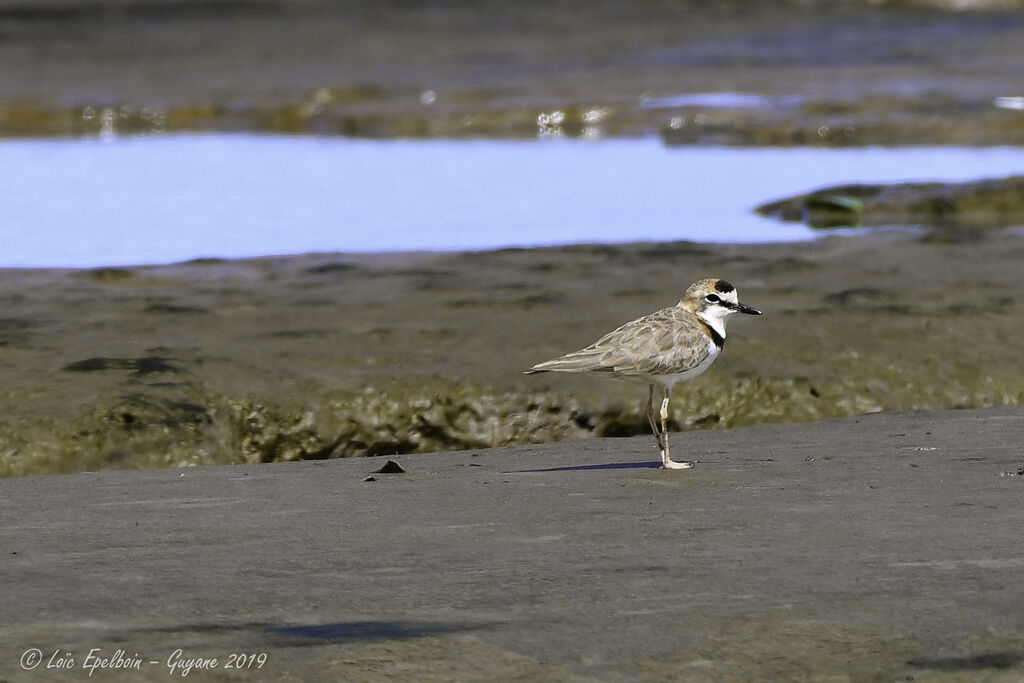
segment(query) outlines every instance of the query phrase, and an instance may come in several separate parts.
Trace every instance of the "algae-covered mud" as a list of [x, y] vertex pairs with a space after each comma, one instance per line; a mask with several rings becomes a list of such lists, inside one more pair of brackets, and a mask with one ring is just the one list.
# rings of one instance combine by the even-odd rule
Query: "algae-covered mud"
[[969, 238], [974, 231], [1024, 225], [1024, 175], [1005, 178], [957, 183], [898, 183], [886, 185], [861, 184], [834, 186], [764, 204], [756, 208], [757, 213], [787, 221], [803, 221], [816, 228], [852, 227], [911, 226], [928, 227], [953, 239]]
[[958, 245], [903, 232], [827, 239], [800, 245], [708, 246], [685, 243], [379, 256], [332, 254], [117, 269], [0, 271], [0, 471], [5, 475], [405, 453], [641, 433], [648, 430], [641, 410], [646, 388], [595, 378], [521, 375], [534, 363], [589, 343], [621, 322], [676, 302], [687, 284], [703, 276], [727, 277], [764, 316], [731, 322], [725, 353], [705, 376], [677, 388], [670, 409], [673, 429], [726, 427], [769, 421], [801, 421], [894, 408], [982, 406], [1020, 402], [1024, 396], [1022, 304], [1017, 292], [1024, 237], [1012, 230]]
[[667, 142], [764, 145], [1024, 144], [1020, 40], [1024, 23], [1020, 0], [881, 2], [870, 0], [823, 0], [744, 3], [684, 1], [497, 2], [300, 1], [254, 0], [175, 2], [164, 0], [0, 0], [0, 62], [3, 66], [0, 135], [83, 135], [175, 131], [264, 131], [368, 137], [494, 137], [663, 135]]

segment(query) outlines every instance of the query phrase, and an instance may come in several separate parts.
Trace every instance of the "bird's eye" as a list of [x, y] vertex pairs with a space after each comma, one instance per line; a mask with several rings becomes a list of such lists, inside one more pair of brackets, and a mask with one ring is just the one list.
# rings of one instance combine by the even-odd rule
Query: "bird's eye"
[[706, 294], [705, 300], [709, 303], [717, 303], [720, 301], [720, 297], [715, 294]]

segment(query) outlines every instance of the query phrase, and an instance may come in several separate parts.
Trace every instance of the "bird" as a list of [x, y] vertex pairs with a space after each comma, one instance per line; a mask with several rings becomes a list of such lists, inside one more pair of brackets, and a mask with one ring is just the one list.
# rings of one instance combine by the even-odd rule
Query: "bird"
[[[659, 448], [664, 469], [690, 469], [694, 463], [671, 460], [667, 429], [668, 408], [672, 389], [677, 383], [695, 378], [705, 372], [722, 351], [726, 336], [726, 318], [734, 313], [761, 315], [760, 310], [739, 302], [737, 289], [727, 280], [707, 277], [689, 286], [678, 303], [626, 323], [584, 348], [535, 365], [524, 373], [528, 375], [547, 372], [603, 373], [615, 378], [649, 383], [646, 414]], [[664, 391], [660, 414], [660, 430], [656, 420], [653, 406], [654, 390], [658, 384]]]

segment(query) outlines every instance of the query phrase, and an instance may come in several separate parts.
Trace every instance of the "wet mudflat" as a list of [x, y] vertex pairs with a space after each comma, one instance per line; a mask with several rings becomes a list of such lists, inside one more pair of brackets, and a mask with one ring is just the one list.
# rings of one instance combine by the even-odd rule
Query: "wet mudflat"
[[727, 277], [765, 316], [732, 321], [725, 352], [709, 373], [674, 392], [671, 420], [675, 429], [723, 428], [763, 422], [804, 421], [890, 409], [979, 407], [1021, 402], [1022, 304], [1015, 290], [1024, 243], [1019, 231], [982, 231], [950, 244], [947, 233], [904, 231], [832, 237], [809, 243], [766, 245], [649, 244], [382, 255], [326, 254], [233, 261], [201, 261], [165, 266], [79, 270], [7, 270], [0, 272], [0, 366], [5, 381], [0, 398], [0, 466], [4, 475], [323, 458], [437, 451], [646, 433], [642, 388], [586, 377], [524, 377], [521, 372], [537, 362], [583, 346], [627, 320], [677, 302], [686, 285], [705, 276]]
[[369, 137], [533, 137], [555, 133], [581, 137], [660, 134], [673, 143], [773, 145], [1021, 144], [1024, 132], [1017, 90], [1021, 68], [1019, 41], [1024, 15], [1007, 3], [970, 3], [987, 11], [951, 11], [936, 3], [842, 1], [738, 3], [597, 1], [583, 4], [540, 2], [407, 3], [399, 2], [202, 2], [38, 0], [30, 4], [6, 0], [0, 3], [0, 63], [4, 64], [3, 94], [0, 98], [0, 135], [65, 135], [173, 131], [264, 131]]

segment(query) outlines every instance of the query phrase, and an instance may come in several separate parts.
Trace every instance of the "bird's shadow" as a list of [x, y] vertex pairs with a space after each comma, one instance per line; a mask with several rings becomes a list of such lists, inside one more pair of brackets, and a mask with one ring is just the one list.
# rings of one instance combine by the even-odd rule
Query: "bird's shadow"
[[663, 464], [659, 461], [652, 461], [650, 462], [631, 462], [568, 466], [508, 471], [507, 474], [518, 473], [536, 473], [570, 471], [609, 470], [632, 469], [660, 469]]

